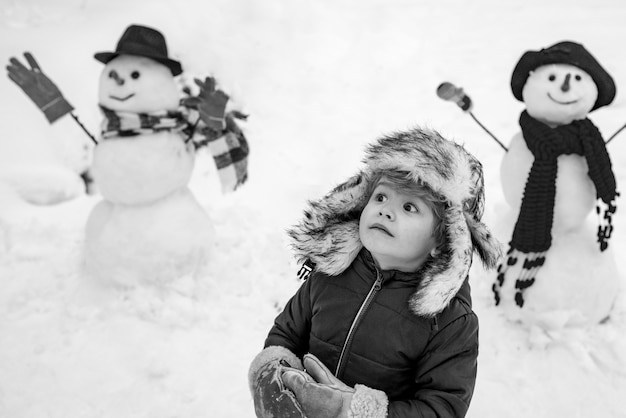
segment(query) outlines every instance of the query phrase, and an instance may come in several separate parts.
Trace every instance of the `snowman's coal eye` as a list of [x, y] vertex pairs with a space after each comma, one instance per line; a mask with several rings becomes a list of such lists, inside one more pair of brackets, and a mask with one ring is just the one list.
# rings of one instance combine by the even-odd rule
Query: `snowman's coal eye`
[[138, 79], [140, 77], [140, 73], [137, 71], [133, 71], [131, 74], [131, 78], [134, 79]]
[[575, 75], [575, 77], [574, 77], [576, 81], [581, 81], [582, 77], [579, 75]]
[[116, 76], [117, 74], [115, 70], [111, 70], [108, 75], [109, 78], [116, 78]]
[[555, 81], [556, 80], [556, 76], [554, 74], [550, 74], [548, 78], [550, 82], [551, 81]]

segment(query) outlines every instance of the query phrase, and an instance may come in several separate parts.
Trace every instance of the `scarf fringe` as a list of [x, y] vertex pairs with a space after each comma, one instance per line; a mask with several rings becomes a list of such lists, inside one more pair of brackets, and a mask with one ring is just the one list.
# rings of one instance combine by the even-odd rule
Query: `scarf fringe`
[[[608, 203], [604, 202], [601, 198], [596, 199], [596, 212], [598, 219], [597, 240], [601, 251], [605, 251], [608, 247], [608, 242], [613, 232], [612, 216], [616, 211], [616, 203], [614, 199]], [[618, 194], [615, 196], [619, 196], [619, 192]]]
[[515, 287], [516, 291], [515, 296], [515, 304], [521, 308], [524, 304], [524, 291], [533, 285], [536, 279], [536, 275], [538, 271], [545, 263], [547, 251], [525, 253], [510, 246], [506, 256], [506, 263], [499, 263], [497, 270], [497, 277], [496, 281], [492, 286], [496, 307], [501, 301], [500, 291], [504, 283], [506, 274], [510, 267], [517, 265], [519, 260], [523, 260], [522, 267], [519, 275], [516, 280]]

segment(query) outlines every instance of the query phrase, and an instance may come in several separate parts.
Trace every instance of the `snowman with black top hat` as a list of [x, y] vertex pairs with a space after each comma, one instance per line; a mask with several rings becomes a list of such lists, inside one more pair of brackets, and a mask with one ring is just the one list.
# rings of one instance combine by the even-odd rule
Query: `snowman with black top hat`
[[528, 51], [522, 55], [512, 74], [511, 85], [514, 96], [527, 106], [518, 120], [522, 131], [513, 137], [501, 165], [501, 179], [504, 196], [511, 209], [508, 220], [510, 239], [508, 252], [499, 266], [493, 289], [496, 304], [505, 308], [512, 317], [550, 329], [599, 323], [609, 318], [621, 282], [609, 240], [613, 232], [613, 215], [616, 210], [617, 187], [605, 141], [598, 129], [586, 115], [591, 112], [612, 102], [616, 93], [613, 79], [590, 53], [579, 43], [564, 41], [538, 51]]
[[[215, 236], [213, 223], [188, 187], [193, 170], [197, 149], [207, 147], [212, 153], [224, 191], [233, 190], [246, 181], [248, 146], [245, 136], [234, 120], [243, 116], [238, 112], [225, 112], [229, 97], [216, 87], [215, 80], [209, 76], [203, 81], [195, 79], [200, 94], [193, 96], [183, 94], [175, 78], [182, 73], [181, 63], [169, 57], [164, 36], [155, 29], [140, 25], [131, 25], [125, 30], [114, 51], [96, 53], [95, 58], [106, 65], [100, 75], [98, 103], [103, 115], [100, 135], [94, 148], [92, 165], [90, 171], [103, 199], [93, 208], [86, 225], [85, 264], [89, 273], [106, 281], [129, 287], [144, 283], [166, 283], [182, 276], [198, 277], [208, 265]], [[51, 123], [74, 110], [56, 87], [41, 71], [31, 54], [25, 53], [30, 70], [13, 57], [8, 68], [10, 78], [18, 84], [46, 115]]]

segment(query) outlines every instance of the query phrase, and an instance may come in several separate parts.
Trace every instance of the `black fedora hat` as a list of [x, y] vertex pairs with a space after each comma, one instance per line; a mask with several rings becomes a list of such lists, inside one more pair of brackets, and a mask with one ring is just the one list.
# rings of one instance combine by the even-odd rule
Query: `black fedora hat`
[[518, 100], [523, 101], [522, 95], [522, 91], [530, 72], [535, 69], [541, 66], [551, 64], [569, 64], [577, 67], [588, 73], [594, 81], [598, 90], [598, 97], [594, 106], [591, 110], [610, 104], [614, 99], [616, 92], [616, 87], [612, 78], [589, 52], [581, 44], [569, 41], [563, 41], [538, 51], [528, 51], [523, 54], [512, 73], [511, 86], [514, 95]]
[[121, 54], [135, 55], [150, 58], [168, 67], [175, 77], [183, 72], [180, 62], [173, 60], [168, 57], [168, 53], [165, 38], [159, 31], [145, 26], [137, 25], [131, 25], [125, 31], [118, 43], [115, 52], [99, 52], [94, 55], [95, 59], [105, 64], [112, 60]]

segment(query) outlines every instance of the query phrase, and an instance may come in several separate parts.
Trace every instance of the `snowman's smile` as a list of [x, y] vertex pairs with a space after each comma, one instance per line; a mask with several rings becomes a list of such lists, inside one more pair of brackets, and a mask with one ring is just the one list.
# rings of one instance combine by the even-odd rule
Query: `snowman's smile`
[[125, 97], [118, 97], [110, 95], [109, 98], [113, 99], [114, 100], [120, 101], [122, 102], [127, 100], [134, 96], [134, 93], [132, 93]]
[[574, 103], [578, 102], [578, 100], [568, 101], [562, 102], [564, 101], [560, 101], [552, 97], [550, 93], [548, 91], [547, 95], [551, 100], [559, 104], [566, 105], [574, 104]]

